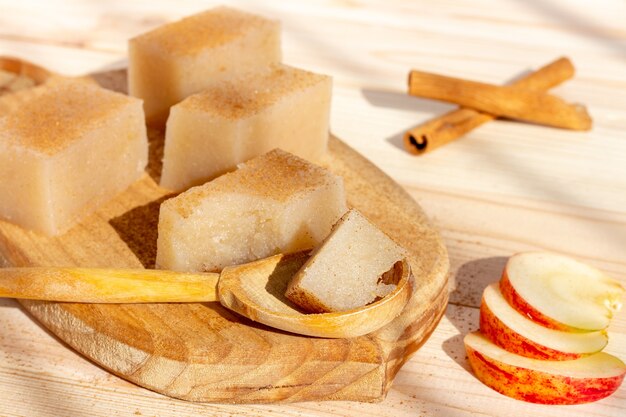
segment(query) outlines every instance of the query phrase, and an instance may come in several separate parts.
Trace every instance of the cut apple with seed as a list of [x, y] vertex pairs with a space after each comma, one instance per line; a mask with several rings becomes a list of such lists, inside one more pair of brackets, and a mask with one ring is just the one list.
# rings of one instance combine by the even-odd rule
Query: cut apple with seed
[[582, 332], [569, 332], [551, 329], [536, 323], [514, 309], [504, 298], [497, 283], [493, 283], [484, 289], [480, 310], [480, 329], [482, 333], [497, 345], [513, 353], [532, 358], [548, 360], [570, 360], [601, 351], [609, 341], [605, 331]]
[[508, 261], [500, 281], [500, 288], [504, 297], [516, 310], [542, 325], [550, 328], [567, 331], [593, 331], [605, 329], [615, 313], [621, 309], [621, 299], [625, 289], [617, 282], [596, 269], [567, 257], [550, 253], [528, 252], [514, 255]]
[[510, 397], [534, 403], [551, 404], [577, 404], [597, 401], [615, 392], [621, 384], [626, 373], [626, 365], [616, 357], [602, 352], [578, 359], [565, 361], [550, 361], [527, 358], [507, 351], [494, 344], [478, 332], [465, 335], [464, 340], [469, 362], [478, 379], [491, 388]]

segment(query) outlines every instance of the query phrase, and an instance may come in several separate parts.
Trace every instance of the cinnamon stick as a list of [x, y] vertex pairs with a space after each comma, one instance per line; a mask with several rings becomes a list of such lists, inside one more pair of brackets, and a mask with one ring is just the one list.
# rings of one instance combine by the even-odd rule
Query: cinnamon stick
[[[431, 151], [452, 141], [462, 136], [481, 125], [496, 118], [496, 116], [469, 108], [461, 107], [430, 120], [406, 132], [404, 136], [404, 146], [409, 153], [416, 155]], [[533, 90], [547, 90], [573, 77], [575, 70], [570, 60], [566, 57], [562, 57], [515, 81], [511, 85]]]
[[535, 123], [575, 130], [589, 130], [591, 126], [591, 119], [584, 106], [575, 104], [569, 104], [560, 98], [546, 93], [517, 86], [500, 86], [413, 70], [410, 74], [409, 89], [409, 94], [416, 96], [446, 101], [492, 114]]

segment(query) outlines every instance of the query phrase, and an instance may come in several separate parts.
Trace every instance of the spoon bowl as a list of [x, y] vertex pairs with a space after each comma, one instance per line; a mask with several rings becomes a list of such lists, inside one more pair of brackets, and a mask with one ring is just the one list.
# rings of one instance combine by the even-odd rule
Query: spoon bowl
[[290, 280], [308, 259], [308, 253], [297, 253], [288, 255], [281, 254], [239, 266], [228, 267], [223, 270], [218, 285], [218, 296], [221, 304], [234, 311], [253, 320], [275, 328], [310, 336], [333, 338], [344, 338], [355, 337], [373, 332], [391, 321], [401, 312], [412, 293], [414, 283], [408, 262], [404, 260], [397, 262], [386, 276], [386, 283], [395, 284], [396, 288], [388, 295], [366, 306], [349, 310], [329, 313], [307, 314], [286, 298], [284, 294]]

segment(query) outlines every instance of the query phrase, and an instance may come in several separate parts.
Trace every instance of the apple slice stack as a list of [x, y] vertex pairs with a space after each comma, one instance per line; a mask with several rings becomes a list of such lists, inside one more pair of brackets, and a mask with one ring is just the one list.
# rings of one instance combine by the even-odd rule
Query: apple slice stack
[[614, 313], [619, 311], [624, 290], [620, 284], [596, 269], [566, 257], [549, 253], [529, 252], [515, 255], [509, 259], [499, 283], [490, 284], [484, 291], [480, 311], [480, 331], [468, 334], [464, 340], [470, 364], [479, 380], [496, 391], [513, 398], [536, 403], [553, 404], [576, 404], [595, 401], [612, 394], [621, 384], [626, 374], [626, 365], [618, 358], [600, 351], [606, 346], [608, 339], [606, 329]]

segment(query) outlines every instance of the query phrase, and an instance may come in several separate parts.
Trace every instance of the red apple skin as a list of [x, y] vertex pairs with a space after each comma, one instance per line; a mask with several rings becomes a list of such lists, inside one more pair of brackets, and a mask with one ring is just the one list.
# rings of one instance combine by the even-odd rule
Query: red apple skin
[[564, 352], [539, 344], [519, 334], [502, 322], [489, 308], [483, 299], [480, 308], [480, 316], [479, 320], [481, 333], [498, 346], [512, 353], [531, 358], [545, 360], [571, 360], [587, 356], [587, 354]]
[[610, 395], [618, 389], [624, 378], [624, 374], [618, 376], [603, 378], [575, 378], [550, 374], [510, 365], [485, 356], [466, 345], [469, 363], [478, 379], [487, 386], [504, 395], [517, 399], [533, 403], [563, 405], [572, 404], [579, 404], [597, 401]]
[[536, 323], [548, 328], [561, 331], [577, 332], [581, 330], [559, 322], [543, 314], [529, 304], [526, 300], [522, 298], [512, 285], [509, 278], [505, 267], [499, 283], [500, 291], [507, 302], [516, 310], [521, 314], [525, 315]]

